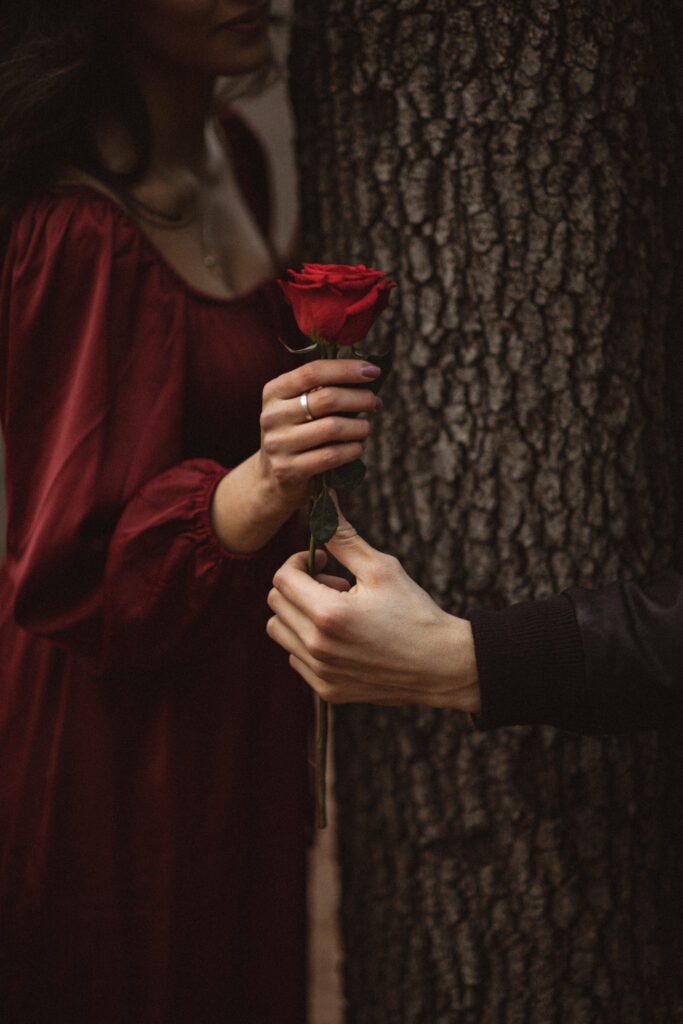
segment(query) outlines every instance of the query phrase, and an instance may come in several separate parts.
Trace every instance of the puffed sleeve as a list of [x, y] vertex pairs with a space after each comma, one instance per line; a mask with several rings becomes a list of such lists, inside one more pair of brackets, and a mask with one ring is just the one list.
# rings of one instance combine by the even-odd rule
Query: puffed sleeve
[[146, 260], [153, 259], [108, 204], [63, 198], [38, 202], [21, 218], [12, 235], [4, 263], [0, 311], [2, 338], [2, 411], [7, 453], [8, 569], [13, 584], [15, 617], [20, 626], [74, 652], [100, 671], [120, 666], [153, 667], [174, 653], [212, 600], [228, 600], [250, 563], [249, 556], [232, 556], [221, 547], [210, 526], [209, 507], [213, 490], [227, 469], [204, 458], [183, 461], [181, 434], [185, 373], [185, 307], [176, 292], [145, 288]]

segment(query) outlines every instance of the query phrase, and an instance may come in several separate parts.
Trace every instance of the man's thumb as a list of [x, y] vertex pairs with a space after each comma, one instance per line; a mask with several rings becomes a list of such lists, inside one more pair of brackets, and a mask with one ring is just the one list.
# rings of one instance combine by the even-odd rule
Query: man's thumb
[[354, 528], [345, 517], [337, 505], [339, 524], [334, 535], [325, 545], [327, 549], [335, 558], [358, 578], [363, 577], [377, 553], [375, 549], [362, 539]]

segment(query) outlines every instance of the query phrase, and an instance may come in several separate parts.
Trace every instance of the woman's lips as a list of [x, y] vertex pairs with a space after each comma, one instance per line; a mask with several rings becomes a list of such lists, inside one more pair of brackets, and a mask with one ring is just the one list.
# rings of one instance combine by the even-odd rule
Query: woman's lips
[[246, 11], [241, 15], [227, 20], [217, 26], [216, 31], [220, 31], [225, 30], [248, 33], [262, 30], [267, 26], [270, 4], [266, 2]]

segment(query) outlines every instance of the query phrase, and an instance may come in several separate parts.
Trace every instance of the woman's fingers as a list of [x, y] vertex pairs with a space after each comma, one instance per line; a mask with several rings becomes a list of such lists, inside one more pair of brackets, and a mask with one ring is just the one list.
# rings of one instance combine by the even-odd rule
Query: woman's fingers
[[328, 416], [321, 420], [303, 424], [294, 425], [294, 428], [282, 428], [276, 441], [280, 442], [285, 449], [292, 451], [305, 451], [328, 444], [353, 441], [363, 442], [367, 440], [370, 429], [368, 421], [364, 419], [352, 419], [334, 416]]
[[[313, 424], [336, 415], [349, 421], [349, 417], [355, 418], [360, 414], [374, 414], [382, 405], [382, 401], [367, 389], [357, 388], [325, 387], [302, 393], [296, 397], [284, 400], [267, 394], [268, 384], [264, 390], [264, 405], [261, 416], [261, 431], [273, 432], [287, 425], [301, 426]], [[306, 403], [302, 403], [302, 394], [306, 399]]]
[[354, 385], [367, 384], [378, 377], [381, 372], [380, 368], [361, 360], [349, 359], [331, 359], [329, 360], [317, 360], [303, 365], [270, 381], [266, 387], [269, 397], [286, 400], [299, 397], [302, 393], [309, 392], [314, 388], [337, 385]]
[[[370, 428], [368, 421], [363, 419], [351, 419], [340, 417], [327, 417], [323, 420], [304, 424], [285, 425], [264, 433], [262, 445], [267, 455], [274, 463], [282, 459], [294, 459], [306, 452], [315, 453], [319, 462], [322, 455], [322, 464], [329, 460], [331, 464], [328, 468], [338, 465], [335, 455], [329, 449], [344, 445], [352, 444], [364, 446], [369, 434]], [[354, 449], [353, 459], [359, 457], [360, 451]]]
[[380, 374], [379, 368], [360, 360], [330, 359], [306, 364], [268, 383], [264, 388], [261, 418], [261, 464], [265, 478], [274, 485], [276, 494], [286, 494], [288, 502], [299, 504], [307, 499], [310, 478], [355, 461], [362, 455], [370, 428], [366, 418], [357, 414], [375, 412], [381, 404], [366, 385]]
[[[332, 387], [328, 386], [314, 389], [306, 393], [306, 405], [311, 418], [315, 420], [337, 414], [372, 414], [380, 408], [383, 402], [369, 389]], [[291, 418], [293, 422], [307, 422], [306, 410], [300, 396], [287, 403], [291, 409]]]
[[365, 449], [364, 442], [340, 442], [294, 455], [290, 461], [290, 474], [292, 478], [310, 480], [311, 477], [324, 473], [361, 458]]

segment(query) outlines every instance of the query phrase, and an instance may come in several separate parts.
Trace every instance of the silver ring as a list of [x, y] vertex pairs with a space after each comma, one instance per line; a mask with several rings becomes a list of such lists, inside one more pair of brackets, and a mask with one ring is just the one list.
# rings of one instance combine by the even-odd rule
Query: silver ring
[[300, 397], [300, 403], [304, 411], [306, 421], [313, 421], [315, 418], [312, 413], [309, 407], [308, 400], [308, 392], [304, 392]]

